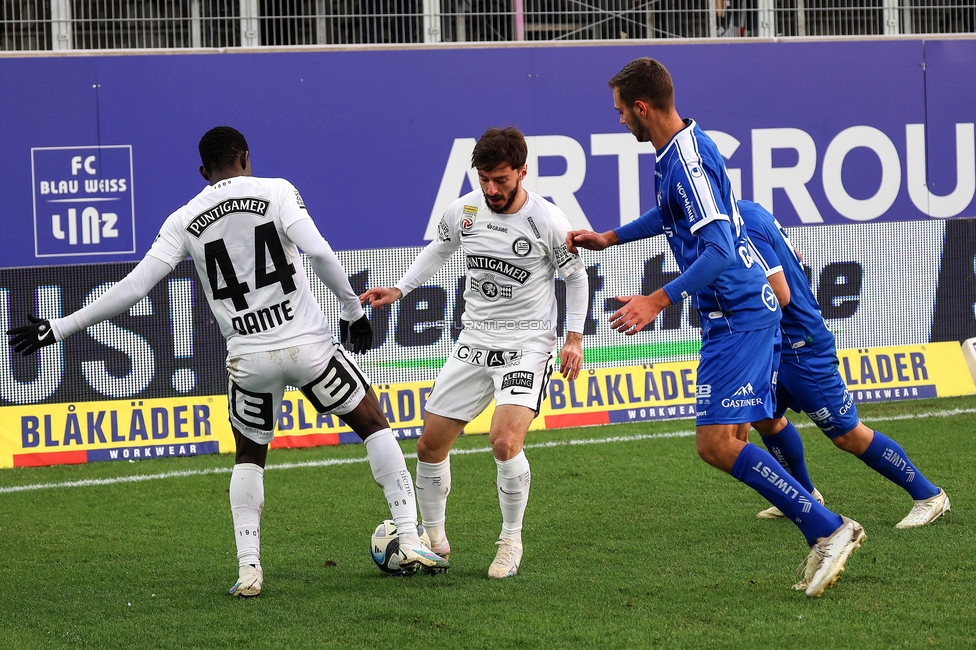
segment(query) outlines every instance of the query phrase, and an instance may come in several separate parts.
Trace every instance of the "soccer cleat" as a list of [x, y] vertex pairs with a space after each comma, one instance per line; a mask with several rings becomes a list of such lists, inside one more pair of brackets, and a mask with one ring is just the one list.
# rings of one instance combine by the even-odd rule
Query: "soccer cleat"
[[426, 572], [446, 572], [450, 567], [448, 560], [432, 552], [427, 544], [419, 538], [405, 540], [401, 538], [399, 547], [403, 557], [400, 561], [401, 568], [409, 568], [418, 566]]
[[[757, 513], [756, 517], [760, 519], [768, 519], [781, 518], [785, 516], [777, 507], [773, 506]], [[822, 506], [824, 503], [824, 499], [821, 493], [815, 488], [814, 489], [811, 494]]]
[[938, 494], [928, 499], [916, 500], [909, 514], [894, 527], [900, 529], [920, 527], [930, 523], [950, 510], [950, 502], [945, 491], [941, 487]]
[[793, 585], [792, 589], [799, 591], [805, 591], [808, 586], [810, 581], [817, 566], [817, 562], [811, 560], [816, 554], [812, 547], [810, 552], [804, 560], [798, 565], [797, 573], [803, 573], [803, 577], [800, 581]]
[[257, 596], [261, 593], [263, 581], [263, 572], [262, 567], [248, 564], [239, 568], [239, 579], [230, 589], [228, 594], [244, 598]]
[[499, 547], [494, 560], [489, 567], [488, 572], [489, 578], [501, 579], [516, 575], [518, 572], [523, 553], [523, 546], [509, 539], [500, 539], [495, 542]]
[[860, 524], [846, 517], [842, 517], [843, 524], [828, 537], [819, 538], [808, 556], [804, 579], [806, 583], [805, 592], [808, 597], [820, 597], [826, 589], [830, 588], [844, 570], [846, 562], [851, 553], [860, 547], [866, 538], [866, 534]]

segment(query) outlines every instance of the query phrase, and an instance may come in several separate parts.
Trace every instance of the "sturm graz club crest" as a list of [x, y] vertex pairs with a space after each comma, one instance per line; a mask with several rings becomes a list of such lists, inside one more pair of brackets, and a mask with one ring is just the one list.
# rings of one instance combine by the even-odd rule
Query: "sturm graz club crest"
[[486, 280], [481, 283], [481, 294], [487, 299], [493, 301], [497, 299], [499, 294], [499, 288], [497, 284], [490, 280]]
[[507, 285], [497, 283], [491, 274], [487, 274], [485, 278], [480, 280], [472, 277], [470, 281], [472, 289], [479, 292], [487, 301], [493, 302], [499, 298], [511, 298], [512, 294], [512, 288]]
[[512, 249], [515, 255], [519, 257], [526, 257], [531, 251], [532, 247], [530, 241], [525, 237], [519, 237], [514, 241]]

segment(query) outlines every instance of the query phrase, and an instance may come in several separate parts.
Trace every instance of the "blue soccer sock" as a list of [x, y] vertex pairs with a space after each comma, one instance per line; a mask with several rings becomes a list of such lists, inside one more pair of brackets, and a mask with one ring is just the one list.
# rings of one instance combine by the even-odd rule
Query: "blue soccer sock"
[[828, 536], [843, 524], [841, 517], [819, 504], [797, 480], [783, 471], [781, 467], [769, 453], [750, 442], [741, 450], [732, 468], [731, 475], [756, 491], [780, 510], [801, 529], [809, 545], [815, 544], [818, 538]]
[[772, 456], [809, 492], [813, 491], [814, 487], [809, 476], [805, 460], [802, 439], [793, 424], [787, 420], [786, 426], [778, 433], [770, 436], [762, 435], [762, 440]]
[[940, 489], [930, 482], [913, 464], [899, 444], [876, 430], [873, 439], [866, 451], [859, 457], [863, 462], [886, 478], [907, 491], [914, 500], [926, 499], [935, 496]]

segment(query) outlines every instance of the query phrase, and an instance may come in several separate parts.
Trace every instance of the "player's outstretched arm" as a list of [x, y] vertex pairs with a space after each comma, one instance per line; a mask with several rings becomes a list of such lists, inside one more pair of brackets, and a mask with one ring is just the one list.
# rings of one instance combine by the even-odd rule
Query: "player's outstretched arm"
[[368, 290], [359, 297], [362, 302], [368, 302], [373, 308], [381, 308], [396, 301], [431, 278], [453, 254], [460, 244], [450, 239], [445, 239], [438, 237], [425, 247], [404, 274], [395, 287], [375, 287]]
[[402, 297], [402, 291], [395, 287], [373, 287], [358, 297], [364, 303], [368, 303], [374, 308], [382, 308], [389, 304], [391, 304]]
[[372, 348], [373, 339], [371, 324], [362, 307], [361, 301], [352, 288], [346, 273], [331, 247], [321, 234], [311, 219], [301, 219], [290, 226], [285, 234], [305, 252], [316, 275], [340, 301], [339, 341], [348, 349], [355, 353], [364, 353]]
[[62, 339], [57, 339], [49, 320], [36, 317], [31, 314], [27, 314], [28, 324], [7, 330], [8, 344], [17, 352], [25, 356], [32, 354], [41, 348], [56, 343]]
[[305, 252], [315, 274], [340, 301], [341, 309], [340, 317], [344, 320], [351, 322], [359, 320], [364, 314], [361, 304], [351, 286], [347, 275], [331, 247], [321, 234], [311, 219], [302, 219], [289, 226], [286, 233], [290, 240]]
[[618, 243], [619, 239], [615, 231], [612, 230], [601, 233], [597, 233], [589, 230], [575, 230], [567, 233], [566, 240], [566, 245], [567, 249], [570, 253], [577, 254], [580, 248], [599, 251]]
[[610, 322], [611, 328], [627, 335], [635, 335], [654, 320], [664, 309], [672, 304], [671, 300], [662, 287], [647, 296], [639, 295], [619, 296], [615, 298], [624, 305], [610, 316]]
[[168, 264], [152, 256], [147, 256], [127, 275], [92, 303], [81, 309], [63, 318], [47, 320], [28, 315], [29, 324], [8, 330], [8, 342], [18, 352], [24, 355], [32, 354], [42, 347], [56, 343], [88, 327], [123, 313], [145, 297], [154, 286], [172, 270]]

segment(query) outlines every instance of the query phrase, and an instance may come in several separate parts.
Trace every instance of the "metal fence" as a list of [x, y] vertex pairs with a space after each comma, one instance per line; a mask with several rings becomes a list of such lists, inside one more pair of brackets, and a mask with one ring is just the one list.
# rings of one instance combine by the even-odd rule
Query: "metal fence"
[[218, 48], [242, 46], [389, 43], [412, 43], [620, 39], [766, 37], [976, 33], [976, 0], [108, 0], [0, 0], [0, 50], [16, 51], [139, 48]]

